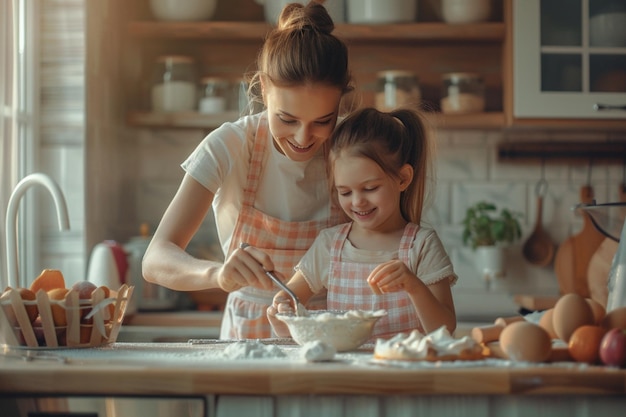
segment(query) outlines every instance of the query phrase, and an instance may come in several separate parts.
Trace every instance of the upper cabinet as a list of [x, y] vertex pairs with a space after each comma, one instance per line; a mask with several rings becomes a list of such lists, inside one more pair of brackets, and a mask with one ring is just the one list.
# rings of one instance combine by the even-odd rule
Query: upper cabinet
[[590, 124], [594, 118], [624, 128], [626, 117], [626, 2], [622, 0], [512, 0], [513, 62], [513, 115], [515, 119], [535, 118], [540, 119], [580, 119], [587, 119]]

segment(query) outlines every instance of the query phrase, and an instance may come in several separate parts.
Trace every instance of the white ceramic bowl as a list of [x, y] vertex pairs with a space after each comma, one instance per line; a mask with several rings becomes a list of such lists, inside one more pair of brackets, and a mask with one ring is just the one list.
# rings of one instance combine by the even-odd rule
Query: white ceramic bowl
[[595, 15], [590, 18], [589, 23], [590, 45], [594, 47], [626, 47], [626, 11], [614, 11]]
[[373, 311], [360, 311], [356, 310], [344, 312], [322, 310], [324, 311], [309, 311], [308, 316], [300, 316], [280, 314], [275, 316], [287, 324], [293, 338], [301, 347], [308, 342], [321, 341], [332, 346], [339, 352], [357, 349], [370, 338], [375, 324], [379, 319], [387, 314], [385, 310]]
[[473, 23], [486, 21], [490, 18], [492, 6], [491, 0], [441, 0], [441, 11], [443, 20], [447, 23], [455, 24], [466, 23]]
[[417, 0], [347, 0], [347, 14], [348, 22], [362, 24], [376, 24], [414, 22], [417, 17]]
[[159, 20], [174, 21], [193, 21], [208, 20], [212, 18], [215, 13], [217, 4], [217, 0], [150, 0], [150, 4], [151, 10], [155, 18]]
[[[254, 0], [259, 4], [264, 6], [264, 15], [267, 22], [271, 24], [276, 25], [283, 8], [290, 3], [297, 3], [306, 4], [309, 0]], [[323, 4], [327, 10], [334, 23], [341, 23], [345, 22], [345, 0], [325, 0]]]

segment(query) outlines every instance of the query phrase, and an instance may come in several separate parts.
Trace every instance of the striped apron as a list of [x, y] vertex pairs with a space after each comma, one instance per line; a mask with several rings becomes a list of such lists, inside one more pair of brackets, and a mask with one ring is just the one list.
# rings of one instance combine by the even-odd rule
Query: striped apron
[[[262, 163], [269, 133], [267, 118], [263, 117], [259, 122], [254, 142], [250, 166], [241, 209], [236, 223], [227, 257], [244, 241], [270, 255], [276, 269], [288, 280], [293, 274], [294, 267], [311, 245], [321, 230], [341, 222], [340, 211], [332, 205], [331, 214], [328, 219], [298, 222], [284, 221], [268, 215], [256, 209], [254, 203], [262, 170]], [[273, 297], [279, 289], [275, 286], [273, 290], [264, 290], [246, 286], [229, 294], [225, 308], [220, 335], [224, 339], [251, 339], [275, 337], [266, 315], [266, 310], [272, 303]], [[326, 305], [326, 293], [314, 296], [306, 306], [310, 309], [324, 309]]]
[[[403, 291], [378, 295], [373, 293], [367, 281], [370, 274], [379, 263], [344, 262], [341, 258], [342, 249], [350, 231], [352, 223], [348, 223], [339, 229], [333, 239], [330, 256], [331, 261], [328, 285], [328, 310], [372, 310], [385, 309], [388, 314], [377, 322], [370, 340], [380, 337], [389, 337], [401, 332], [406, 332], [416, 329], [424, 332], [412, 302], [407, 293]], [[409, 250], [420, 226], [408, 222], [401, 239], [398, 256], [405, 264], [409, 266]]]

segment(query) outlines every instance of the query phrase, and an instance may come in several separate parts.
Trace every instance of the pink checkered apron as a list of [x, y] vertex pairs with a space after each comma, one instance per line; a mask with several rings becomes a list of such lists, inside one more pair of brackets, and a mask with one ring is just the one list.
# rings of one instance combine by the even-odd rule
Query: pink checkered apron
[[[235, 227], [228, 255], [239, 246], [242, 241], [266, 252], [272, 259], [275, 269], [287, 279], [291, 278], [294, 267], [311, 245], [321, 229], [335, 225], [341, 221], [340, 211], [333, 206], [329, 219], [298, 222], [285, 221], [269, 216], [254, 208], [254, 203], [262, 168], [262, 162], [269, 133], [266, 117], [262, 117], [257, 128], [242, 206]], [[245, 287], [229, 294], [225, 308], [220, 337], [231, 339], [250, 339], [274, 337], [265, 310], [271, 304], [278, 287], [271, 290], [263, 290], [250, 287]], [[308, 309], [326, 309], [326, 293], [315, 295], [307, 305]]]
[[[401, 332], [406, 332], [416, 329], [424, 332], [414, 307], [408, 295], [404, 291], [377, 295], [373, 293], [367, 281], [368, 276], [379, 263], [343, 262], [341, 258], [342, 249], [353, 223], [348, 223], [337, 231], [332, 243], [331, 254], [331, 262], [328, 286], [328, 310], [371, 310], [386, 309], [388, 314], [377, 322], [372, 335], [372, 339], [379, 337], [389, 337]], [[420, 227], [410, 222], [405, 228], [400, 244], [398, 256], [405, 264], [409, 265], [409, 250]]]

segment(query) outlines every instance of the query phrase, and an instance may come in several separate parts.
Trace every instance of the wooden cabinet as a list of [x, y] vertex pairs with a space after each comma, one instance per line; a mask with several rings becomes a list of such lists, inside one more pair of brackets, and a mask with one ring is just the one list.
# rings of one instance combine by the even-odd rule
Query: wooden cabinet
[[[350, 62], [357, 89], [355, 98], [363, 105], [373, 105], [376, 75], [380, 70], [401, 69], [413, 71], [418, 77], [425, 106], [434, 126], [450, 128], [500, 128], [506, 124], [503, 84], [503, 63], [506, 28], [499, 10], [496, 21], [477, 24], [451, 25], [435, 21], [423, 21], [407, 24], [366, 25], [338, 24], [334, 33], [349, 45]], [[226, 121], [235, 119], [238, 115], [237, 111], [214, 115], [195, 113], [152, 113], [147, 102], [150, 67], [158, 55], [175, 53], [191, 55], [196, 59], [202, 75], [219, 75], [234, 78], [253, 68], [257, 54], [270, 25], [261, 21], [242, 20], [194, 22], [164, 22], [147, 19], [129, 20], [125, 35], [128, 60], [125, 71], [128, 77], [127, 124], [140, 127], [187, 127], [211, 129]], [[466, 115], [443, 115], [439, 110], [442, 87], [442, 75], [449, 72], [476, 72], [484, 77], [486, 89], [486, 109], [485, 113]]]
[[[626, 17], [626, 7], [622, 0], [512, 0], [513, 98], [513, 114], [516, 119], [601, 119], [600, 127], [608, 121], [615, 126], [626, 127], [626, 38], [617, 39], [617, 32], [623, 30], [608, 20], [602, 23], [606, 10], [620, 9]], [[612, 26], [615, 35], [611, 35], [602, 24]]]

